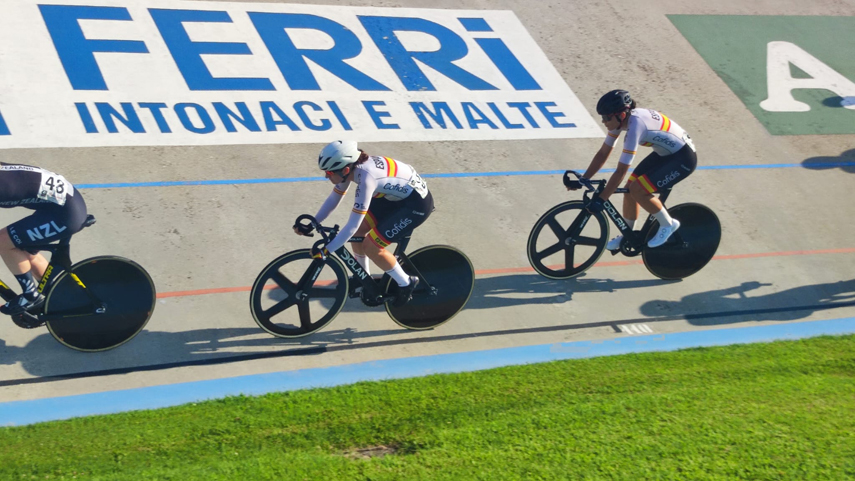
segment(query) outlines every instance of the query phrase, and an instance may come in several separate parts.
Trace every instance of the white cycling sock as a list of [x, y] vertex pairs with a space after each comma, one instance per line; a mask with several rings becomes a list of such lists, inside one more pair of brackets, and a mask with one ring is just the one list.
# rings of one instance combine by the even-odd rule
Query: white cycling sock
[[660, 211], [654, 214], [653, 215], [659, 223], [660, 226], [669, 226], [673, 225], [673, 220], [664, 207]]
[[634, 219], [625, 219], [625, 221], [629, 229], [629, 230], [633, 230], [636, 220]]
[[357, 261], [367, 275], [370, 275], [368, 257], [365, 255], [358, 254], [354, 253], [353, 256]]
[[400, 266], [400, 264], [396, 262], [392, 269], [386, 271], [397, 283], [401, 287], [409, 285], [409, 276], [405, 272]]

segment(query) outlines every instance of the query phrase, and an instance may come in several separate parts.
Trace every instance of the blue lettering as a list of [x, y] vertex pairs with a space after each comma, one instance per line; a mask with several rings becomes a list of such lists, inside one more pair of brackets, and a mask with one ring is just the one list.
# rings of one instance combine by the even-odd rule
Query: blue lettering
[[[448, 28], [434, 22], [420, 18], [376, 17], [372, 16], [358, 16], [370, 36], [408, 91], [435, 91], [436, 89], [414, 60], [420, 61], [445, 76], [470, 90], [497, 90], [497, 88], [480, 78], [457, 66], [453, 62], [467, 56], [468, 50], [465, 41]], [[437, 51], [423, 52], [408, 51], [401, 43], [396, 35], [396, 31], [414, 31], [431, 35], [439, 41], [440, 47]]]
[[493, 112], [498, 118], [505, 128], [510, 129], [519, 129], [524, 128], [524, 124], [518, 124], [510, 123], [497, 106], [493, 102], [489, 102], [488, 105]]
[[524, 90], [543, 90], [540, 86], [527, 70], [513, 54], [501, 39], [495, 38], [476, 38], [476, 42], [499, 70], [517, 91]]
[[213, 105], [215, 110], [226, 128], [227, 132], [238, 132], [232, 121], [232, 117], [240, 123], [250, 131], [255, 132], [260, 132], [261, 130], [248, 108], [245, 102], [236, 102], [236, 106], [241, 114], [239, 115], [232, 111], [221, 102], [214, 102]]
[[74, 103], [85, 129], [86, 133], [98, 133], [98, 130], [96, 126], [93, 118], [89, 110], [87, 105], [84, 103]]
[[433, 127], [430, 121], [426, 118], [425, 114], [429, 115], [442, 129], [446, 129], [445, 115], [447, 115], [454, 126], [458, 129], [462, 129], [463, 127], [451, 110], [446, 102], [431, 102], [435, 110], [433, 111], [422, 102], [410, 102], [410, 106], [418, 117], [425, 129], [432, 129]]
[[[386, 91], [390, 89], [357, 69], [343, 61], [358, 56], [362, 50], [362, 45], [357, 36], [344, 26], [332, 20], [314, 15], [304, 14], [270, 13], [248, 12], [249, 16], [291, 90], [321, 90], [306, 61], [310, 60], [360, 91]], [[287, 28], [317, 30], [330, 36], [335, 44], [329, 49], [297, 49], [287, 32]]]
[[508, 107], [515, 108], [520, 111], [520, 112], [533, 128], [539, 128], [539, 126], [528, 110], [531, 106], [531, 104], [527, 102], [508, 102]]
[[[215, 129], [215, 124], [205, 108], [200, 105], [193, 103], [180, 103], [175, 105], [174, 109], [178, 117], [185, 129], [191, 132], [201, 134], [205, 134], [213, 132]], [[188, 109], [193, 109], [203, 124], [202, 127], [196, 127], [191, 120], [187, 112]]]
[[191, 40], [183, 26], [183, 22], [232, 23], [229, 13], [222, 11], [179, 10], [148, 9], [189, 89], [193, 91], [235, 90], [259, 91], [276, 90], [268, 78], [214, 78], [202, 59], [200, 55], [253, 55], [246, 43], [207, 42], [195, 42]]
[[124, 102], [120, 103], [125, 115], [123, 116], [108, 103], [100, 102], [96, 102], [95, 105], [100, 115], [102, 120], [110, 133], [119, 133], [113, 118], [117, 119], [134, 133], [145, 133], [145, 130], [132, 104], [128, 102]]
[[[525, 68], [513, 54], [502, 40], [497, 38], [476, 38], [475, 40], [489, 58], [516, 90], [543, 90]], [[457, 18], [468, 32], [494, 32], [486, 20], [482, 18]]]
[[352, 130], [352, 128], [341, 110], [335, 101], [328, 101], [327, 103], [330, 108], [345, 130]]
[[132, 19], [127, 9], [123, 7], [100, 7], [69, 5], [39, 5], [39, 8], [67, 76], [74, 90], [109, 90], [94, 56], [94, 52], [145, 53], [149, 52], [143, 41], [115, 40], [86, 40], [78, 21], [82, 19], [91, 20], [112, 20], [131, 21]]
[[[301, 130], [285, 113], [275, 102], [267, 101], [262, 101], [260, 105], [264, 119], [265, 125], [267, 131], [277, 131], [278, 129], [277, 125], [285, 125], [292, 131], [299, 131]], [[277, 115], [278, 119], [273, 118], [273, 114]]]
[[379, 129], [400, 129], [399, 125], [392, 123], [387, 124], [383, 122], [382, 118], [387, 117], [391, 117], [391, 113], [384, 111], [376, 111], [376, 106], [386, 106], [385, 102], [381, 101], [363, 101], [362, 103], [372, 119], [375, 125]]
[[11, 135], [10, 130], [9, 130], [4, 118], [3, 117], [1, 112], [0, 114], [0, 135], [2, 135], [6, 136]]
[[148, 109], [151, 113], [154, 118], [161, 133], [173, 133], [167, 122], [161, 111], [163, 109], [168, 107], [165, 103], [138, 103], [140, 108]]
[[559, 123], [555, 118], [567, 116], [562, 112], [553, 112], [549, 111], [549, 107], [554, 107], [557, 105], [553, 102], [535, 102], [535, 106], [539, 109], [544, 116], [554, 128], [574, 128], [577, 126], [573, 123]]
[[307, 101], [301, 101], [294, 104], [294, 108], [306, 127], [312, 130], [319, 131], [325, 131], [331, 129], [331, 122], [327, 119], [321, 119], [321, 124], [319, 125], [315, 124], [305, 111], [305, 107], [310, 107], [315, 111], [322, 111], [323, 109], [315, 103]]
[[[477, 129], [479, 124], [487, 124], [493, 129], [499, 128], [476, 106], [471, 102], [463, 102], [462, 105], [465, 115], [469, 123], [470, 128]], [[477, 114], [477, 119], [474, 115]]]

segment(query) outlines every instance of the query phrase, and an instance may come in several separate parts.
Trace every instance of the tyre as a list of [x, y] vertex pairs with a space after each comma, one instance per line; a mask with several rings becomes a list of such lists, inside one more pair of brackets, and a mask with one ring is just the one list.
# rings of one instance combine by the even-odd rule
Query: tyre
[[[311, 256], [310, 249], [302, 249], [287, 253], [274, 260], [263, 269], [253, 284], [250, 295], [250, 309], [254, 319], [261, 328], [275, 336], [285, 338], [296, 338], [308, 335], [321, 329], [334, 319], [342, 309], [348, 294], [348, 277], [344, 266], [338, 258], [329, 255], [325, 264], [320, 265], [320, 269], [313, 282], [310, 277], [316, 274], [308, 271], [314, 260]], [[307, 279], [309, 288], [302, 290], [297, 288], [302, 279]]]
[[[470, 297], [474, 288], [475, 273], [471, 262], [465, 254], [454, 247], [437, 245], [420, 248], [406, 257], [410, 260], [401, 267], [410, 275], [416, 275], [410, 264], [414, 266], [422, 276], [422, 280], [413, 293], [412, 299], [405, 305], [396, 307], [386, 302], [386, 311], [394, 321], [403, 327], [413, 330], [422, 330], [435, 328], [447, 322], [463, 309]], [[388, 276], [384, 288], [386, 293], [393, 294], [399, 286]]]
[[[46, 296], [43, 317], [50, 332], [59, 342], [75, 350], [91, 352], [104, 351], [120, 346], [134, 337], [145, 327], [153, 312], [156, 294], [155, 287], [148, 273], [138, 264], [128, 259], [114, 256], [103, 256], [84, 260], [72, 266], [70, 270], [62, 273], [50, 286]], [[86, 290], [104, 306], [103, 313], [95, 313], [96, 305]], [[86, 291], [78, 282], [85, 286]]]
[[[528, 238], [527, 251], [529, 262], [536, 272], [545, 277], [552, 279], [568, 279], [584, 272], [597, 262], [604, 251], [608, 240], [609, 228], [607, 220], [601, 212], [590, 214], [584, 209], [585, 203], [581, 201], [570, 201], [555, 206], [541, 217], [535, 224]], [[569, 233], [579, 228], [580, 222], [582, 227], [578, 235], [574, 238]]]
[[721, 239], [721, 224], [715, 213], [705, 206], [695, 203], [687, 203], [668, 208], [669, 216], [680, 221], [680, 227], [665, 244], [656, 248], [647, 247], [647, 241], [658, 233], [659, 224], [654, 221], [645, 240], [642, 254], [645, 266], [654, 276], [669, 280], [685, 278], [699, 271], [714, 257]]

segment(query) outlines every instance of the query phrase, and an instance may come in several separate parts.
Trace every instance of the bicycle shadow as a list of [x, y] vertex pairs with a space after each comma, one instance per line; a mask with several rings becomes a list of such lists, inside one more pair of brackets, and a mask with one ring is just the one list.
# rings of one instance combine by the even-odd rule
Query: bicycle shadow
[[473, 293], [465, 309], [490, 309], [524, 305], [554, 304], [567, 302], [573, 299], [575, 293], [615, 292], [628, 289], [656, 286], [679, 281], [666, 281], [656, 278], [628, 281], [615, 281], [610, 279], [586, 278], [584, 274], [567, 280], [556, 280], [545, 278], [536, 274], [520, 274], [476, 279]]
[[[60, 344], [47, 331], [31, 340], [25, 347], [5, 346], [5, 341], [0, 340], [0, 365], [12, 365], [20, 362], [24, 370], [32, 376], [60, 376], [70, 373], [116, 369], [144, 368], [155, 363], [161, 368], [171, 363], [179, 367], [189, 363], [203, 365], [214, 360], [233, 360], [237, 357], [257, 358], [259, 353], [280, 353], [282, 348], [298, 348], [302, 356], [322, 354], [327, 346], [356, 344], [361, 340], [411, 332], [399, 327], [389, 320], [393, 328], [386, 330], [361, 331], [351, 328], [322, 330], [306, 337], [294, 339], [284, 339], [271, 336], [256, 326], [244, 328], [212, 328], [173, 332], [144, 330], [128, 343], [115, 349], [99, 353], [84, 353], [72, 350]], [[273, 359], [272, 363], [283, 364], [283, 359]]]
[[774, 284], [755, 281], [746, 282], [734, 287], [687, 295], [678, 301], [655, 300], [647, 302], [640, 307], [640, 313], [647, 317], [677, 316], [684, 317], [691, 325], [706, 326], [743, 322], [778, 321], [789, 321], [806, 318], [817, 311], [845, 305], [855, 306], [855, 279], [851, 280], [797, 287], [760, 296], [746, 296], [748, 292]]
[[841, 153], [839, 157], [821, 156], [809, 158], [802, 162], [802, 167], [813, 170], [824, 170], [838, 168], [844, 172], [851, 173], [855, 173], [855, 149], [851, 149]]

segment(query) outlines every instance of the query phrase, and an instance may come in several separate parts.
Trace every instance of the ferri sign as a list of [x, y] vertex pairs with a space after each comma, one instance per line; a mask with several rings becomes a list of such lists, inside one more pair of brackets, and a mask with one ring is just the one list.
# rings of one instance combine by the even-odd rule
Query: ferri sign
[[474, 140], [601, 137], [603, 132], [512, 12], [327, 6], [272, 3], [183, 2], [170, 0], [108, 0], [95, 2], [60, 0], [3, 0], [0, 11], [0, 148], [135, 145], [189, 145], [322, 142], [341, 136], [370, 141]]

